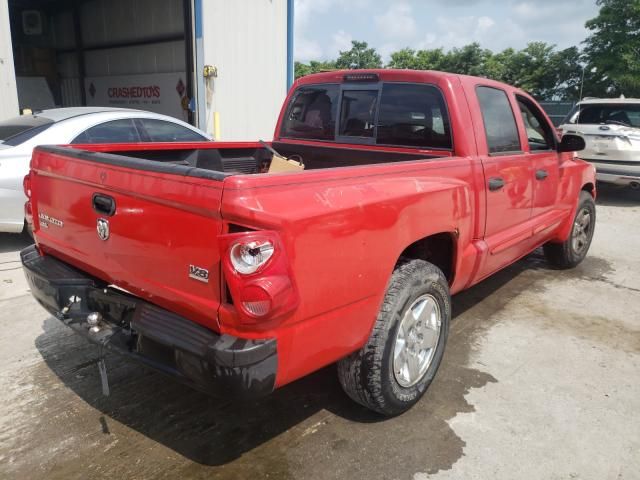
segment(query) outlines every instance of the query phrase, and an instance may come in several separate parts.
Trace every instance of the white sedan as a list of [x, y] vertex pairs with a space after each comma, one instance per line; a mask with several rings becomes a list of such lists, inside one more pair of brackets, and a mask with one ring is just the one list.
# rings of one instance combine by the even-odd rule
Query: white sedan
[[213, 140], [209, 135], [186, 123], [174, 118], [149, 112], [127, 109], [92, 107], [72, 107], [46, 110], [29, 115], [24, 115], [0, 122], [0, 232], [22, 232], [24, 225], [24, 204], [26, 200], [22, 186], [23, 178], [28, 172], [33, 148], [39, 145], [56, 144], [154, 142], [192, 142]]

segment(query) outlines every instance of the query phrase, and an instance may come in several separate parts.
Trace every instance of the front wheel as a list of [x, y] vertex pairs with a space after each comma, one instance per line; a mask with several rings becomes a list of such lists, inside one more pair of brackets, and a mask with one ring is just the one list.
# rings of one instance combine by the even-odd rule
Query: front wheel
[[596, 211], [594, 199], [588, 192], [582, 191], [579, 198], [579, 202], [569, 238], [565, 242], [559, 243], [546, 243], [543, 248], [545, 255], [548, 261], [554, 266], [561, 269], [575, 268], [586, 256], [593, 238], [596, 218]]
[[370, 337], [364, 347], [338, 363], [338, 376], [343, 389], [355, 401], [368, 408], [384, 415], [397, 415], [411, 408], [424, 394], [432, 381], [441, 362], [445, 347], [451, 315], [451, 304], [448, 284], [442, 272], [435, 266], [423, 260], [408, 260], [401, 263], [394, 271], [380, 311]]

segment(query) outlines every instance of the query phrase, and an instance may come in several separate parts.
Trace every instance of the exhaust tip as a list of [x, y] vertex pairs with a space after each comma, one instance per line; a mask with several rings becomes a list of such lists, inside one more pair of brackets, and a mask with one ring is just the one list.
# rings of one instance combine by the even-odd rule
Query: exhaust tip
[[639, 190], [640, 188], [640, 183], [634, 181], [629, 184], [630, 188], [634, 190]]

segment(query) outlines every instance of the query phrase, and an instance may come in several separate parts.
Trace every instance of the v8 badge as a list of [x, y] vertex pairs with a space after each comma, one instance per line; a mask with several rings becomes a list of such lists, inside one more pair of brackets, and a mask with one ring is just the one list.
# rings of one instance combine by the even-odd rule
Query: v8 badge
[[200, 281], [204, 283], [208, 283], [209, 277], [209, 270], [193, 265], [189, 265], [189, 277], [196, 280]]

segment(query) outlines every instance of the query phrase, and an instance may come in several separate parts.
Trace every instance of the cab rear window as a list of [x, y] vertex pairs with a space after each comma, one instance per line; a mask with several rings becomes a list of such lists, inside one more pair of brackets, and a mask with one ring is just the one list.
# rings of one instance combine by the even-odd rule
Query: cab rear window
[[336, 115], [339, 86], [334, 84], [307, 86], [300, 87], [294, 94], [289, 104], [282, 128], [282, 135], [289, 138], [295, 138], [317, 140], [333, 140], [335, 136]]
[[401, 83], [376, 83], [359, 86], [351, 84], [328, 84], [301, 86], [294, 94], [287, 108], [281, 132], [282, 137], [350, 143], [370, 144], [438, 149], [452, 149], [452, 142], [449, 118], [442, 92], [433, 85]]
[[379, 116], [377, 124], [377, 143], [381, 144], [427, 148], [441, 148], [448, 149], [452, 148], [449, 120], [443, 97], [438, 89], [430, 85], [408, 84], [384, 84], [382, 91]]

